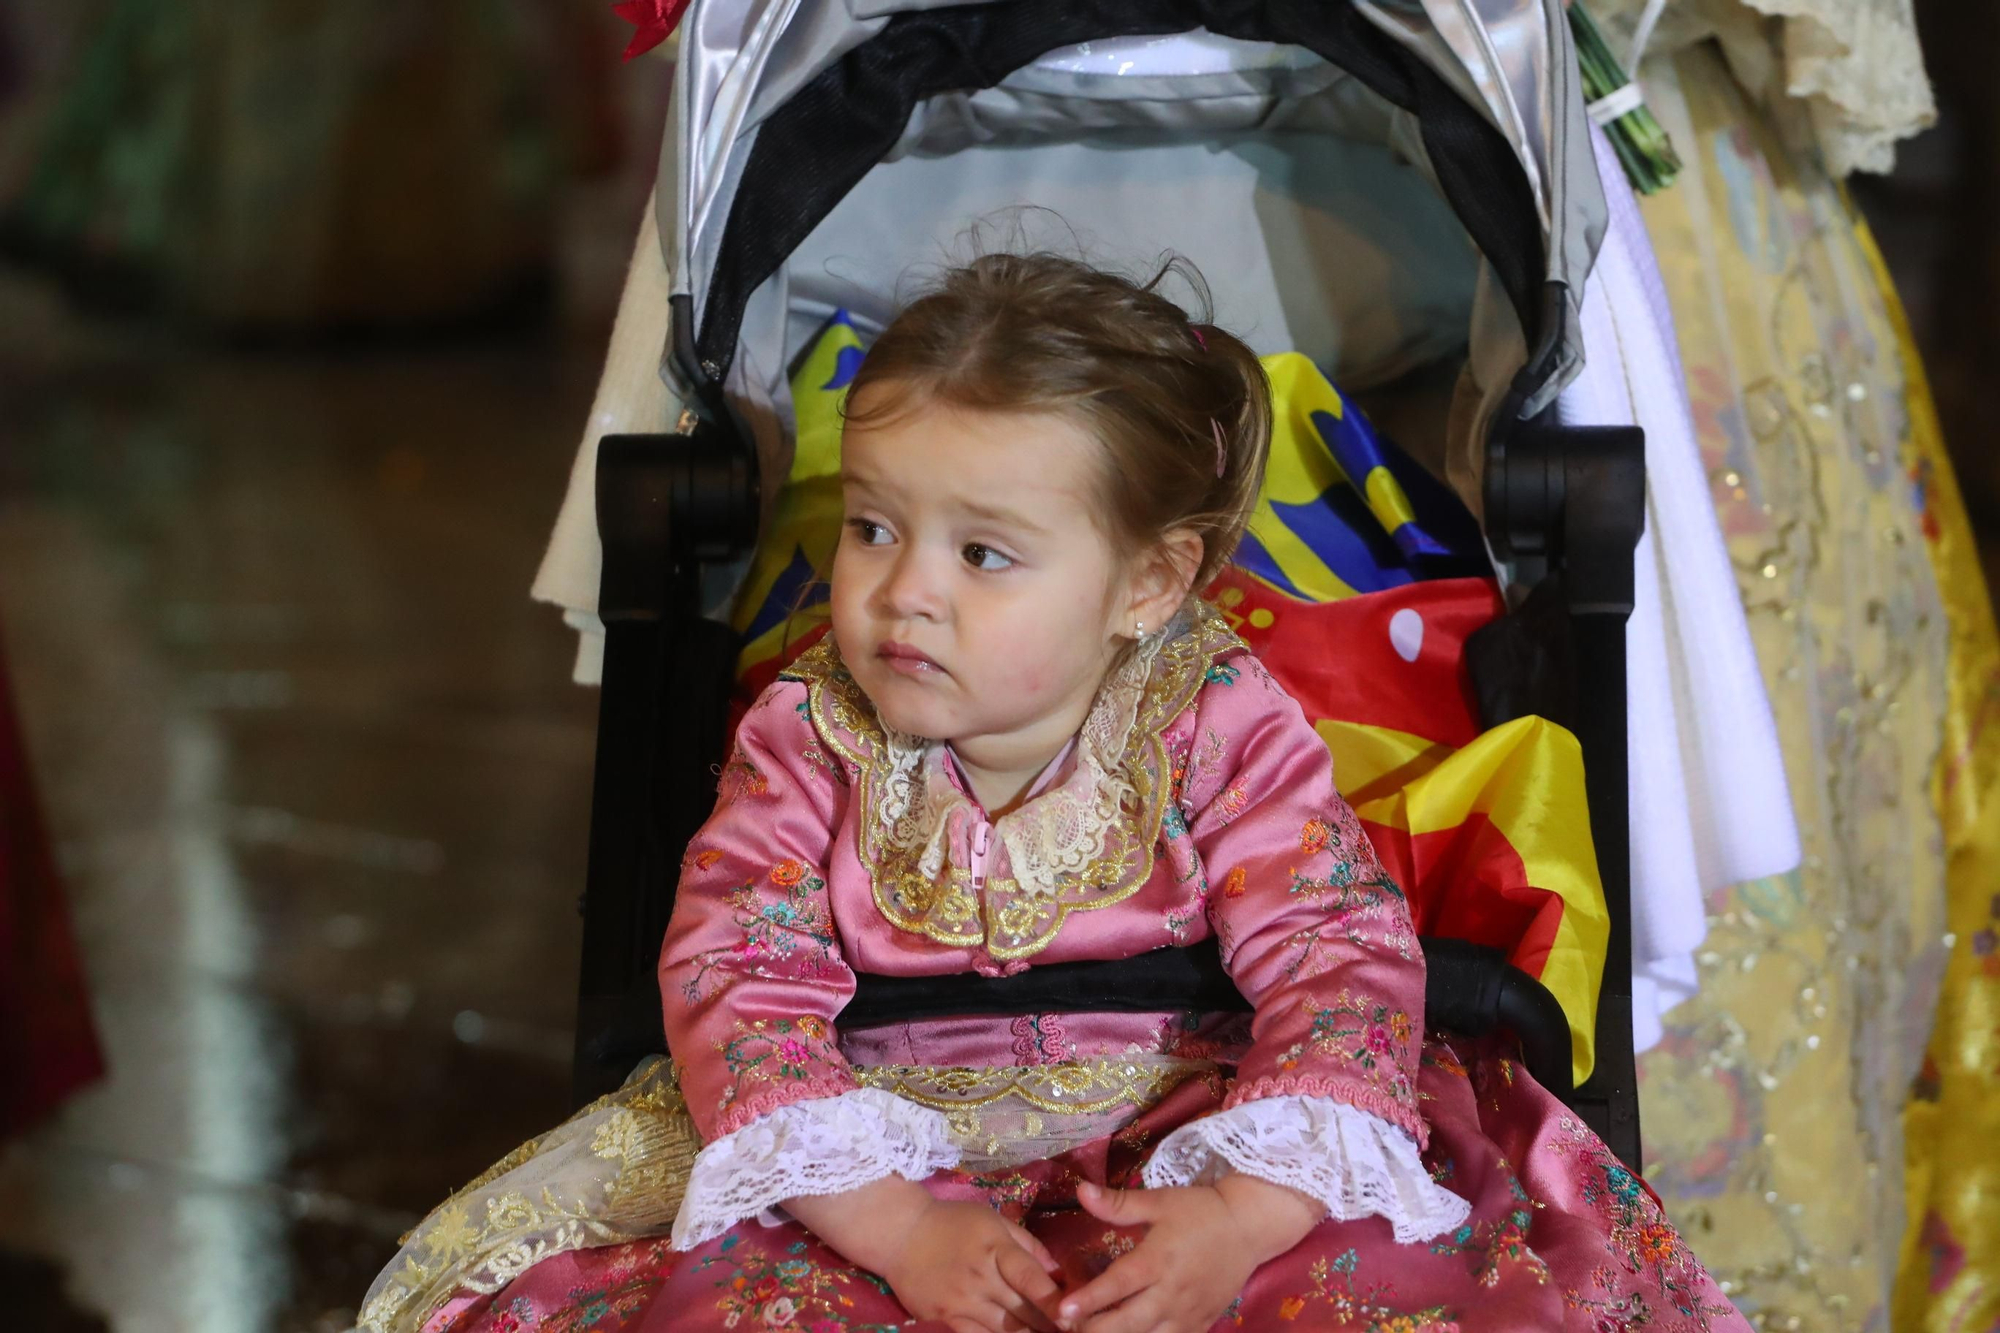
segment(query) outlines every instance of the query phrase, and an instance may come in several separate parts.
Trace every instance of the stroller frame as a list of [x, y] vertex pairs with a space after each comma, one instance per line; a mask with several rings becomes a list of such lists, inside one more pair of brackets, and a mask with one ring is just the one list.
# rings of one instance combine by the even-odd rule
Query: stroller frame
[[[1484, 726], [1535, 713], [1570, 728], [1583, 748], [1590, 826], [1610, 918], [1591, 1079], [1571, 1087], [1572, 1049], [1566, 1017], [1549, 992], [1490, 948], [1426, 938], [1428, 1027], [1475, 1037], [1510, 1032], [1537, 1081], [1567, 1102], [1629, 1166], [1639, 1167], [1639, 1122], [1631, 1027], [1630, 869], [1624, 624], [1633, 607], [1633, 557], [1644, 513], [1643, 437], [1635, 428], [1562, 428], [1545, 405], [1571, 346], [1573, 290], [1583, 281], [1573, 248], [1540, 235], [1526, 184], [1496, 164], [1513, 160], [1513, 148], [1423, 63], [1358, 16], [1359, 6], [1237, 1], [1025, 0], [1019, 4], [938, 9], [921, 3], [812, 81], [762, 127], [729, 216], [701, 310], [684, 290], [672, 296], [669, 372], [687, 406], [674, 434], [610, 435], [598, 442], [595, 501], [603, 559], [598, 611], [605, 642], [584, 918], [574, 1089], [579, 1103], [614, 1088], [640, 1059], [665, 1051], [656, 966], [683, 852], [713, 805], [740, 645], [732, 629], [703, 615], [703, 589], [755, 547], [761, 503], [757, 459], [723, 392], [746, 299], [888, 147], [911, 107], [933, 90], [984, 85], [1035, 52], [1082, 38], [1206, 28], [1223, 36], [1298, 43], [1338, 61], [1391, 104], [1419, 117], [1436, 180], [1487, 257], [1525, 335], [1528, 357], [1486, 435], [1482, 493], [1486, 540], [1527, 595], [1467, 643], [1466, 658]], [[1004, 979], [858, 977], [848, 1023], [959, 1013], [1242, 1008], [1212, 945], [1111, 962], [1047, 965]], [[846, 139], [832, 125], [840, 97], [862, 97], [869, 110]], [[810, 199], [784, 199], [800, 163], [826, 168]]]

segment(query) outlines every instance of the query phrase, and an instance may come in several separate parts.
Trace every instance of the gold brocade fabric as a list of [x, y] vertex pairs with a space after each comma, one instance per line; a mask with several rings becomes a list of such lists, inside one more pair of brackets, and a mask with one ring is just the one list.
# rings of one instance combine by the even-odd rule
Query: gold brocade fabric
[[[2000, 639], [1980, 561], [1909, 330], [1892, 295], [1890, 303], [1906, 365], [1916, 469], [1927, 496], [1932, 554], [1950, 628], [1949, 695], [1943, 748], [1934, 775], [1935, 799], [1944, 824], [1951, 946], [1937, 1018], [1921, 1075], [1906, 1113], [1907, 1189], [1910, 1222], [1897, 1281], [1893, 1327], [1910, 1333], [1989, 1333], [2000, 1328], [2000, 724]], [[1866, 232], [1861, 237], [1886, 292], [1890, 284]]]
[[1224, 1094], [1224, 1076], [1216, 1062], [1154, 1054], [1136, 1054], [1018, 1066], [877, 1066], [856, 1068], [856, 1079], [864, 1087], [883, 1090], [946, 1115], [949, 1135], [961, 1151], [960, 1169], [971, 1173], [1003, 1170], [1055, 1156], [1119, 1130], [1185, 1082], [1203, 1082], [1217, 1103]]
[[642, 1064], [619, 1090], [584, 1108], [551, 1133], [522, 1145], [431, 1213], [403, 1241], [402, 1248], [372, 1286], [358, 1316], [358, 1333], [416, 1333], [445, 1302], [463, 1292], [492, 1293], [546, 1258], [567, 1251], [667, 1234], [679, 1210], [689, 1170], [702, 1145], [678, 1088], [671, 1062], [658, 1056]]
[[1885, 1327], [1905, 1228], [1903, 1109], [1930, 1025], [1947, 956], [1945, 823], [1934, 800], [1942, 718], [1964, 703], [1953, 609], [1974, 592], [1956, 585], [1947, 604], [1935, 570], [1942, 463], [1915, 422], [1899, 330], [1877, 271], [1844, 197], [1818, 164], [1788, 152], [1767, 118], [1754, 111], [1711, 44], [1647, 65], [1647, 95], [1688, 166], [1679, 183], [1644, 204], [1674, 316], [1701, 448], [1779, 727], [1805, 854], [1799, 871], [1714, 894], [1700, 994], [1669, 1016], [1666, 1041], [1642, 1060], [1641, 1083], [1649, 1175], [1693, 1246], [1756, 1324], [1775, 1329], [1841, 1330]]
[[[543, 1260], [580, 1249], [664, 1236], [672, 1230], [701, 1140], [688, 1114], [671, 1060], [655, 1056], [642, 1063], [619, 1090], [580, 1110], [555, 1131], [520, 1146], [433, 1211], [408, 1236], [366, 1296], [354, 1333], [419, 1333], [453, 1297], [496, 1292]], [[964, 1172], [1011, 1166], [1055, 1154], [1115, 1132], [1186, 1083], [1201, 1083], [1219, 1101], [1223, 1090], [1221, 1069], [1207, 1060], [1136, 1054], [1023, 1066], [863, 1066], [854, 1070], [859, 1082], [946, 1113]]]

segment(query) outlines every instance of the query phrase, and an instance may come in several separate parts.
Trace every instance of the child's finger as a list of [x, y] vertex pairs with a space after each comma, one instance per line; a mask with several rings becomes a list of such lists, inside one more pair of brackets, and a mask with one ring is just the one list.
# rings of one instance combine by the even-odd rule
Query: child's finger
[[1153, 1333], [1158, 1328], [1171, 1326], [1165, 1301], [1155, 1289], [1143, 1292], [1114, 1309], [1101, 1313], [1081, 1326], [1079, 1333]]
[[1151, 1286], [1155, 1277], [1150, 1264], [1135, 1252], [1118, 1259], [1104, 1272], [1083, 1287], [1063, 1298], [1058, 1308], [1061, 1324], [1068, 1329], [1077, 1329], [1096, 1313], [1131, 1297]]
[[1053, 1333], [1055, 1325], [1053, 1315], [1061, 1292], [1050, 1276], [1025, 1249], [1002, 1249], [996, 1257], [1001, 1278], [1012, 1290], [1007, 1294], [1014, 1299], [1003, 1301], [1018, 1320], [1041, 1333]]
[[1118, 1190], [1085, 1183], [1078, 1186], [1078, 1200], [1089, 1213], [1098, 1219], [1118, 1225], [1131, 1226], [1151, 1221], [1156, 1211], [1156, 1201], [1147, 1190]]
[[1059, 1333], [1058, 1325], [1043, 1311], [1034, 1304], [1016, 1295], [1000, 1308], [1001, 1322], [999, 1326], [1005, 1333]]
[[1062, 1267], [1040, 1238], [1019, 1224], [1002, 1219], [1010, 1233], [1033, 1258], [1051, 1275], [1060, 1277]]

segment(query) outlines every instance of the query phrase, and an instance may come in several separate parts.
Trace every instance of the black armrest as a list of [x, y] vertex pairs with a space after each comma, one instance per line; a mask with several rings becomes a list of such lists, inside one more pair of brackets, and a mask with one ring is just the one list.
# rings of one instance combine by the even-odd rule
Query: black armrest
[[[583, 918], [574, 1094], [579, 1104], [615, 1087], [644, 1049], [622, 1064], [604, 1059], [606, 1041], [659, 1049], [657, 999], [653, 985], [658, 947], [670, 915], [682, 849], [714, 806], [714, 758], [723, 751], [738, 642], [731, 628], [701, 616], [702, 565], [747, 555], [756, 537], [758, 487], [753, 457], [733, 434], [690, 417], [682, 434], [607, 436], [598, 447], [596, 501], [603, 556], [599, 610], [606, 632]], [[634, 991], [652, 995], [652, 1037], [618, 1038]]]
[[1487, 728], [1532, 711], [1571, 728], [1582, 748], [1591, 830], [1610, 926], [1596, 1018], [1596, 1057], [1592, 1076], [1567, 1101], [1628, 1166], [1639, 1169], [1641, 1135], [1631, 1020], [1630, 837], [1625, 631], [1635, 596], [1634, 549], [1645, 524], [1644, 433], [1631, 427], [1563, 427], [1549, 415], [1492, 433], [1485, 482], [1485, 528], [1496, 555], [1513, 560], [1518, 581], [1533, 589], [1514, 613], [1480, 630], [1466, 646]]
[[1511, 1031], [1522, 1045], [1522, 1059], [1537, 1082], [1554, 1095], [1567, 1100], [1574, 1087], [1571, 1039], [1567, 1017], [1554, 996], [1536, 980], [1510, 965], [1500, 950], [1459, 940], [1427, 938], [1422, 941], [1427, 962], [1426, 1027], [1478, 1037], [1497, 1029]]
[[[964, 1015], [1007, 1015], [1054, 1012], [1245, 1012], [1250, 1008], [1225, 971], [1213, 939], [1188, 947], [1159, 949], [1133, 958], [1048, 964], [1000, 978], [955, 973], [928, 977], [858, 974], [856, 993], [838, 1017], [843, 1028]], [[1509, 965], [1501, 951], [1458, 940], [1423, 939], [1427, 967], [1426, 1028], [1479, 1037], [1497, 1029], [1511, 1031], [1521, 1043], [1523, 1062], [1537, 1081], [1557, 1097], [1567, 1097], [1574, 1088], [1568, 1019], [1553, 996], [1532, 978]], [[597, 1004], [587, 1016], [592, 1037], [583, 1049], [588, 1059], [621, 1075], [641, 1058], [666, 1051], [658, 993], [648, 988], [630, 993], [621, 1004]]]

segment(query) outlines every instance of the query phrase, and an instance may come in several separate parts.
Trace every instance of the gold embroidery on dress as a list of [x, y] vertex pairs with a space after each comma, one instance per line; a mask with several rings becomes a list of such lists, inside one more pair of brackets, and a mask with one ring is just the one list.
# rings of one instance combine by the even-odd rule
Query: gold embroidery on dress
[[1150, 1055], [1142, 1058], [1104, 1057], [1036, 1065], [986, 1067], [925, 1065], [856, 1067], [853, 1073], [862, 1086], [882, 1090], [929, 1108], [946, 1111], [1016, 1100], [1043, 1112], [1100, 1112], [1121, 1107], [1147, 1108], [1187, 1080], [1200, 1077], [1212, 1083], [1218, 1096], [1222, 1093], [1220, 1067], [1212, 1061]]
[[808, 686], [809, 707], [826, 740], [858, 773], [860, 860], [871, 869], [875, 905], [890, 924], [952, 946], [983, 947], [994, 959], [1017, 959], [1038, 953], [1054, 939], [1068, 913], [1110, 906], [1127, 898], [1148, 881], [1171, 787], [1172, 766], [1161, 733], [1193, 702], [1217, 656], [1244, 646], [1215, 609], [1199, 603], [1186, 631], [1133, 652], [1108, 678], [1077, 737], [1076, 772], [1070, 780], [993, 822], [1011, 873], [986, 879], [983, 903], [968, 871], [950, 863], [953, 832], [959, 821], [977, 814], [973, 803], [949, 780], [941, 744], [886, 728], [842, 662], [830, 637], [800, 657], [784, 675]]
[[1216, 1062], [1157, 1054], [1137, 1054], [1018, 1066], [858, 1066], [853, 1072], [862, 1086], [882, 1090], [945, 1114], [948, 1134], [961, 1151], [960, 1172], [989, 1172], [1050, 1158], [1121, 1131], [1183, 1084], [1200, 1081], [1217, 1101], [1225, 1093], [1222, 1071]]
[[657, 1057], [641, 1066], [621, 1089], [585, 1107], [557, 1130], [524, 1144], [442, 1204], [403, 1240], [401, 1251], [372, 1288], [357, 1320], [360, 1333], [417, 1333], [455, 1294], [496, 1292], [542, 1260], [568, 1251], [664, 1235], [671, 1230], [700, 1140], [681, 1095], [671, 1061]]

